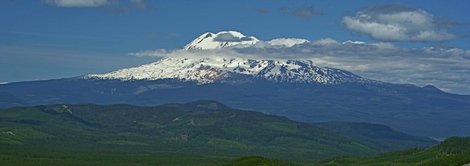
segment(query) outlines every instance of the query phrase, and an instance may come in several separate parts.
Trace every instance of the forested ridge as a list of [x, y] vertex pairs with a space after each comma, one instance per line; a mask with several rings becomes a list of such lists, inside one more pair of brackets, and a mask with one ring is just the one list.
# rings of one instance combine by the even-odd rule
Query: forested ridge
[[[468, 138], [453, 137], [432, 148], [422, 147], [396, 152], [382, 153], [387, 140], [397, 147], [409, 146], [410, 141], [400, 143], [400, 139], [414, 140], [429, 145], [435, 144], [422, 138], [405, 135], [394, 140], [377, 139], [373, 141], [352, 135], [347, 135], [316, 127], [315, 125], [293, 121], [283, 117], [263, 114], [256, 112], [233, 109], [214, 101], [199, 101], [184, 104], [171, 104], [149, 107], [141, 107], [121, 104], [104, 106], [91, 104], [73, 105], [54, 105], [27, 107], [19, 107], [0, 110], [0, 165], [158, 165], [241, 165], [255, 163], [274, 165], [340, 165], [345, 163], [363, 165], [362, 161], [390, 163], [389, 161], [423, 162], [431, 159], [439, 159], [439, 161], [457, 161], [466, 162], [465, 158], [468, 153]], [[376, 125], [361, 124], [361, 129], [375, 129]], [[396, 131], [381, 132], [381, 137], [388, 134], [399, 135]], [[362, 156], [372, 156], [381, 153], [374, 157], [359, 157]]]

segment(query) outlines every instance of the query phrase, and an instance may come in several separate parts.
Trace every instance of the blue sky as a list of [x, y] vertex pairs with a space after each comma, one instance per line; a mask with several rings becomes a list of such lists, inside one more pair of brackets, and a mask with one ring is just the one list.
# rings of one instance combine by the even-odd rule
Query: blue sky
[[[409, 83], [421, 86], [431, 84], [450, 92], [470, 95], [470, 68], [466, 64], [470, 63], [470, 21], [468, 9], [470, 2], [461, 0], [439, 1], [420, 0], [410, 1], [391, 0], [387, 1], [334, 1], [283, 1], [279, 0], [259, 1], [178, 1], [108, 0], [1, 0], [0, 8], [0, 82], [11, 82], [63, 78], [95, 73], [103, 73], [125, 67], [130, 67], [156, 61], [160, 56], [132, 56], [131, 53], [156, 49], [174, 50], [179, 49], [203, 33], [230, 30], [238, 31], [248, 36], [254, 36], [263, 41], [267, 41], [278, 38], [300, 38], [312, 41], [317, 41], [327, 38], [341, 43], [349, 40], [365, 42], [372, 45], [379, 43], [391, 45], [399, 51], [377, 52], [378, 56], [372, 56], [355, 47], [322, 47], [323, 50], [332, 49], [352, 52], [356, 56], [343, 54], [323, 56], [333, 61], [321, 65], [336, 64], [330, 67], [346, 69], [365, 77], [396, 83]], [[315, 54], [327, 54], [326, 51], [315, 50]], [[299, 59], [310, 55], [299, 55]]]

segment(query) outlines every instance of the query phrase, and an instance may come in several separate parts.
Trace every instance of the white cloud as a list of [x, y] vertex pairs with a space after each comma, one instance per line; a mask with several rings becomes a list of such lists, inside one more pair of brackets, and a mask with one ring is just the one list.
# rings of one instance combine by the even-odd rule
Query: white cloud
[[169, 55], [169, 52], [167, 50], [163, 49], [159, 49], [155, 50], [148, 50], [140, 51], [136, 53], [129, 53], [129, 55], [140, 57], [148, 56], [153, 57], [160, 57], [158, 58], [164, 57]]
[[382, 41], [410, 41], [421, 42], [444, 41], [451, 40], [457, 38], [455, 34], [448, 32], [448, 28], [454, 24], [451, 20], [444, 21], [423, 10], [399, 5], [373, 5], [364, 8], [357, 12], [354, 17], [348, 16], [343, 17], [341, 21], [347, 28], [353, 31], [369, 35], [371, 38]]
[[246, 37], [239, 37], [232, 35], [234, 34], [228, 33], [223, 33], [218, 35], [212, 40], [222, 42], [237, 42], [248, 41], [252, 41], [253, 39], [254, 38]]
[[297, 44], [301, 44], [306, 42], [310, 42], [309, 41], [305, 39], [291, 38], [280, 38], [278, 39], [274, 39], [270, 41], [266, 42], [269, 44], [274, 45], [278, 45], [282, 46], [291, 47]]
[[96, 7], [105, 6], [109, 4], [109, 1], [107, 0], [42, 0], [42, 2], [51, 5], [53, 5], [61, 7]]
[[466, 93], [470, 93], [470, 77], [467, 76], [470, 71], [470, 50], [465, 50], [454, 48], [440, 48], [436, 47], [414, 48], [402, 48], [389, 43], [380, 42], [376, 43], [355, 42], [349, 41], [341, 43], [333, 39], [328, 38], [315, 41], [310, 41], [293, 45], [289, 47], [285, 45], [275, 45], [261, 41], [253, 45], [242, 45], [210, 50], [190, 50], [186, 51], [180, 50], [149, 50], [129, 54], [136, 56], [169, 57], [185, 58], [188, 57], [198, 57], [203, 58], [218, 57], [254, 59], [305, 59], [312, 60], [313, 64], [318, 66], [335, 68], [347, 70], [357, 74], [363, 77], [387, 82], [413, 84], [420, 86], [424, 86], [430, 84], [442, 89], [450, 90], [455, 89], [463, 89]]
[[325, 38], [312, 42], [315, 44], [321, 45], [332, 44], [340, 44], [339, 42], [333, 39], [329, 38]]

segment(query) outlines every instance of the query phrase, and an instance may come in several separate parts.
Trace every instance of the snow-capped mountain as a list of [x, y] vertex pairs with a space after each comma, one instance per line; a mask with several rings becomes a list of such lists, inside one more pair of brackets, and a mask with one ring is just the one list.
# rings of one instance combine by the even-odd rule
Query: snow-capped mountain
[[104, 74], [92, 74], [84, 77], [88, 78], [128, 80], [147, 80], [170, 79], [178, 79], [184, 81], [195, 81], [201, 84], [220, 82], [232, 82], [234, 77], [248, 79], [247, 81], [255, 79], [265, 79], [275, 82], [308, 83], [334, 84], [347, 82], [362, 81], [364, 79], [349, 72], [337, 69], [325, 68], [314, 66], [311, 61], [305, 60], [255, 60], [236, 58], [226, 59], [228, 58], [205, 58], [201, 59], [185, 58], [164, 58], [156, 62], [136, 67], [123, 69]]
[[[218, 82], [230, 83], [237, 82], [247, 82], [255, 80], [267, 80], [275, 82], [296, 83], [307, 83], [336, 84], [348, 82], [358, 82], [367, 80], [349, 72], [337, 69], [314, 66], [311, 60], [261, 60], [238, 58], [215, 57], [207, 58], [195, 57], [176, 58], [166, 57], [156, 62], [135, 67], [122, 69], [104, 74], [92, 74], [84, 76], [83, 78], [103, 79], [114, 79], [126, 81], [133, 80], [146, 80], [175, 79], [183, 81], [193, 81], [199, 84], [204, 84]], [[216, 33], [207, 32], [194, 40], [182, 49], [188, 51], [195, 49], [200, 49], [204, 50], [211, 49], [218, 49], [229, 46], [241, 45], [250, 45], [255, 44], [260, 41], [254, 37], [248, 37], [236, 31], [225, 31]], [[272, 40], [266, 43], [272, 45], [292, 46], [296, 44], [304, 43], [309, 41], [302, 39], [287, 39], [283, 38]]]
[[217, 33], [207, 32], [195, 39], [191, 42], [185, 46], [184, 45], [183, 50], [196, 49], [213, 49], [222, 48], [224, 47], [236, 45], [243, 44], [249, 45], [257, 43], [259, 40], [256, 38], [252, 36], [248, 37], [244, 35], [239, 32], [233, 31], [222, 31]]
[[[469, 119], [470, 95], [456, 95], [443, 92], [433, 86], [419, 87], [412, 85], [386, 83], [363, 78], [343, 70], [315, 66], [316, 61], [302, 60], [294, 60], [264, 59], [254, 54], [257, 50], [281, 47], [303, 47], [302, 43], [308, 44], [337, 44], [336, 40], [326, 39], [310, 43], [306, 40], [289, 38], [260, 41], [253, 37], [247, 37], [231, 30], [217, 33], [207, 33], [193, 41], [182, 49], [164, 54], [168, 56], [155, 62], [135, 67], [122, 69], [103, 74], [94, 74], [78, 77], [50, 80], [0, 84], [0, 92], [10, 93], [3, 96], [18, 98], [16, 104], [32, 105], [63, 104], [61, 103], [127, 104], [151, 106], [157, 104], [189, 102], [199, 100], [215, 100], [229, 104], [233, 107], [263, 112], [269, 114], [280, 115], [295, 120], [308, 122], [331, 121], [354, 121], [386, 124], [410, 133], [442, 137], [467, 135], [470, 130]], [[248, 50], [250, 54], [237, 55], [239, 50]], [[346, 45], [361, 44], [361, 42], [347, 41]]]

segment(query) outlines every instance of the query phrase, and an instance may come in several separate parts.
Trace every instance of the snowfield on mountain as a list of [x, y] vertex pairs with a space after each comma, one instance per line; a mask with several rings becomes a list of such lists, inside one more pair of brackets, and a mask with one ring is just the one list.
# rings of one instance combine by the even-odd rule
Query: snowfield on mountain
[[[189, 56], [182, 58], [165, 57], [156, 62], [135, 67], [123, 69], [103, 74], [90, 74], [82, 77], [86, 79], [90, 78], [99, 79], [116, 79], [125, 81], [138, 80], [177, 79], [183, 81], [194, 81], [200, 84], [204, 84], [218, 82], [230, 83], [237, 82], [248, 82], [258, 79], [263, 79], [275, 82], [298, 83], [307, 83], [336, 84], [348, 82], [373, 82], [360, 77], [347, 71], [325, 67], [314, 66], [312, 60], [261, 60], [235, 57], [231, 58], [223, 57], [205, 57]], [[243, 45], [253, 45], [260, 41], [254, 37], [248, 37], [236, 31], [223, 31], [218, 33], [207, 32], [194, 40], [182, 49], [187, 51], [198, 50], [220, 49], [226, 47], [231, 47]], [[307, 40], [290, 38], [290, 39], [281, 38], [266, 42], [266, 44], [291, 47], [294, 45], [308, 42]]]

